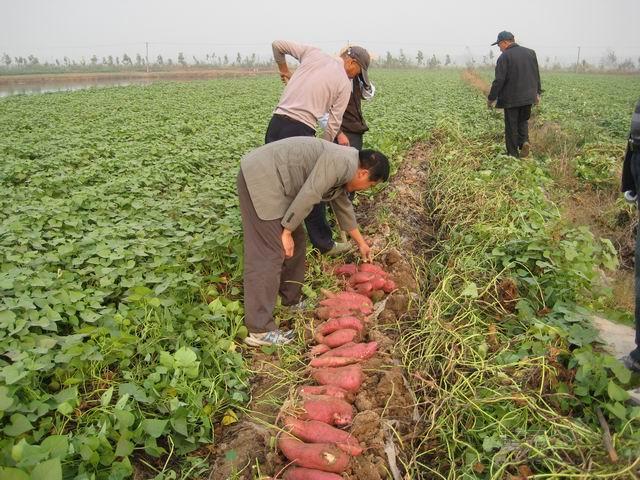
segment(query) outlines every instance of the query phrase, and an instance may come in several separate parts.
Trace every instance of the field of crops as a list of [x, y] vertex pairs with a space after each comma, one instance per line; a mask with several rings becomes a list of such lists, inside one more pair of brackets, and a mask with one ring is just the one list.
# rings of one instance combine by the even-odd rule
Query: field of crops
[[[241, 232], [234, 181], [241, 155], [263, 143], [264, 131], [282, 88], [276, 76], [269, 76], [12, 97], [0, 100], [0, 366], [0, 475], [9, 479], [114, 479], [131, 477], [135, 464], [159, 457], [167, 461], [155, 478], [196, 478], [206, 470], [206, 458], [189, 454], [215, 440], [214, 427], [222, 421], [229, 422], [248, 401], [249, 375], [238, 339], [242, 337]], [[426, 208], [441, 229], [429, 261], [420, 263], [420, 252], [414, 252], [424, 291], [419, 317], [408, 320], [400, 349], [408, 371], [435, 379], [437, 391], [415, 386], [420, 402], [438, 406], [436, 421], [414, 444], [409, 469], [417, 478], [502, 478], [528, 455], [533, 473], [612, 475], [632, 479], [640, 442], [640, 409], [624, 403], [629, 373], [614, 359], [591, 348], [596, 336], [585, 320], [585, 307], [605, 295], [599, 272], [617, 268], [614, 248], [585, 229], [566, 224], [546, 194], [554, 186], [550, 168], [555, 158], [543, 157], [525, 163], [502, 156], [502, 118], [487, 110], [481, 94], [463, 82], [458, 71], [378, 71], [372, 76], [377, 88], [375, 99], [364, 107], [370, 129], [364, 143], [388, 154], [398, 169], [411, 145], [423, 139], [433, 144]], [[576, 174], [595, 185], [612, 185], [640, 82], [638, 76], [549, 75], [543, 77], [545, 93], [537, 117], [576, 138]], [[602, 408], [615, 434], [621, 464], [608, 465], [594, 407]], [[517, 283], [519, 298], [514, 309], [501, 310], [496, 287], [507, 278]]]

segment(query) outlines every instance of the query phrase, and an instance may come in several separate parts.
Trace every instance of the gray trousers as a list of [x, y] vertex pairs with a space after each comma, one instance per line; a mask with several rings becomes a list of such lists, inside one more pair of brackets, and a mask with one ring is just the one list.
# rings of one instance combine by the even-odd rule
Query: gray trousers
[[283, 230], [281, 219], [269, 220], [260, 220], [252, 203], [242, 171], [237, 176], [237, 184], [244, 237], [244, 292], [245, 324], [250, 333], [260, 333], [275, 330], [277, 327], [272, 316], [278, 293], [284, 305], [291, 305], [300, 302], [302, 284], [304, 280], [305, 268], [306, 240], [303, 225], [299, 226], [292, 234], [295, 246], [292, 258], [285, 259], [281, 236]]

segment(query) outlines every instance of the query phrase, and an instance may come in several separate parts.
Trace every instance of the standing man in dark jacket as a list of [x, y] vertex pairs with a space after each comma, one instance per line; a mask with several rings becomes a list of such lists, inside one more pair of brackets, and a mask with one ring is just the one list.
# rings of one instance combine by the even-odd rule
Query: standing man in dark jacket
[[532, 50], [516, 44], [513, 34], [507, 31], [503, 31], [498, 34], [497, 41], [491, 45], [498, 45], [502, 53], [497, 60], [495, 71], [495, 76], [488, 98], [488, 107], [504, 108], [505, 136], [505, 141], [508, 154], [516, 158], [528, 156], [530, 149], [528, 133], [528, 121], [530, 117], [532, 105], [538, 103], [542, 92], [540, 77], [536, 53]]
[[[625, 198], [628, 202], [638, 204], [638, 198], [637, 194], [640, 190], [640, 99], [636, 105], [632, 118], [629, 138], [623, 166], [622, 181], [622, 189]], [[635, 337], [636, 348], [629, 355], [625, 356], [622, 360], [626, 367], [635, 372], [640, 372], [640, 229], [637, 230], [636, 237], [635, 264]]]

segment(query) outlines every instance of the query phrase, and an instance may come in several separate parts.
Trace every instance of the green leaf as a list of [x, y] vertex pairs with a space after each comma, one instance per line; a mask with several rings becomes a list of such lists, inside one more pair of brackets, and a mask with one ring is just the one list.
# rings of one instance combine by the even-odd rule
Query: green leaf
[[624, 405], [619, 402], [615, 402], [614, 404], [609, 403], [605, 404], [605, 408], [614, 415], [621, 420], [626, 420], [626, 409]]
[[51, 457], [59, 457], [64, 458], [68, 451], [69, 445], [68, 438], [63, 435], [51, 435], [43, 440], [41, 444], [42, 448], [49, 452]]
[[5, 386], [0, 386], [0, 411], [2, 412], [6, 411], [13, 403], [15, 401], [9, 393], [9, 389]]
[[174, 355], [175, 361], [175, 365], [177, 368], [192, 367], [197, 360], [197, 356], [194, 351], [187, 347], [181, 347]]
[[28, 371], [24, 368], [20, 368], [17, 364], [13, 364], [7, 366], [2, 369], [2, 374], [5, 378], [5, 382], [7, 385], [11, 385], [17, 382], [21, 379], [28, 375]]
[[142, 427], [146, 433], [150, 435], [151, 437], [156, 438], [160, 437], [163, 433], [169, 420], [150, 419], [146, 419], [142, 421]]
[[615, 401], [626, 401], [630, 396], [628, 392], [619, 386], [612, 380], [610, 380], [607, 388], [608, 394], [611, 399]]
[[3, 431], [8, 435], [14, 437], [22, 434], [33, 429], [33, 425], [31, 423], [23, 414], [18, 413], [11, 416], [11, 424], [6, 426]]
[[0, 328], [4, 329], [8, 329], [12, 328], [15, 320], [16, 316], [12, 311], [8, 310], [2, 310], [4, 311], [0, 311]]
[[473, 282], [468, 282], [462, 292], [461, 295], [466, 297], [477, 298], [478, 296], [478, 290], [477, 285]]
[[19, 469], [15, 468], [4, 467], [0, 467], [0, 478], [3, 480], [30, 480], [30, 476], [25, 472]]
[[110, 404], [114, 390], [114, 387], [112, 386], [103, 393], [100, 398], [101, 398], [101, 406], [107, 406]]
[[127, 457], [133, 452], [134, 448], [134, 444], [129, 440], [122, 436], [121, 436], [118, 442], [116, 447], [115, 456], [122, 457]]
[[31, 473], [31, 480], [62, 480], [62, 470], [59, 458], [55, 458], [39, 464], [35, 467]]

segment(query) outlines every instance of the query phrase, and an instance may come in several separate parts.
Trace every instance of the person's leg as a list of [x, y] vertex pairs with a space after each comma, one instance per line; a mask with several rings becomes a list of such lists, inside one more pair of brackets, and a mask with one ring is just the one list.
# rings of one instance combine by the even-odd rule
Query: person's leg
[[521, 149], [525, 143], [529, 141], [529, 137], [528, 122], [530, 118], [531, 112], [531, 105], [527, 105], [518, 108], [518, 145]]
[[344, 132], [347, 137], [349, 140], [350, 146], [357, 149], [358, 151], [362, 150], [363, 142], [363, 134], [352, 133], [348, 132]]
[[[630, 357], [636, 362], [640, 362], [640, 227], [638, 227], [636, 231], [635, 265], [635, 338], [636, 348], [630, 353]], [[633, 153], [631, 160], [631, 170], [636, 188], [637, 193], [640, 189], [640, 151]]]
[[321, 253], [325, 253], [333, 248], [334, 244], [332, 236], [332, 230], [326, 219], [326, 202], [322, 202], [314, 206], [309, 214], [305, 219], [305, 224], [309, 238], [313, 246], [318, 249]]
[[504, 111], [505, 137], [505, 143], [508, 155], [518, 158], [519, 157], [518, 150], [518, 108], [505, 108]]
[[300, 136], [315, 136], [315, 130], [304, 123], [296, 121], [280, 115], [273, 115], [269, 123], [265, 137], [265, 144], [291, 137]]
[[291, 258], [285, 259], [281, 274], [279, 292], [282, 298], [282, 304], [286, 306], [297, 304], [301, 298], [301, 289], [304, 281], [305, 269], [306, 247], [306, 238], [303, 225], [300, 225], [292, 234], [294, 242], [294, 252]]
[[282, 227], [279, 220], [264, 221], [259, 218], [251, 201], [244, 177], [240, 171], [237, 182], [244, 237], [244, 292], [245, 324], [250, 333], [259, 333], [276, 330], [277, 327], [273, 319], [273, 310], [275, 306], [284, 258], [284, 252], [281, 241]]

